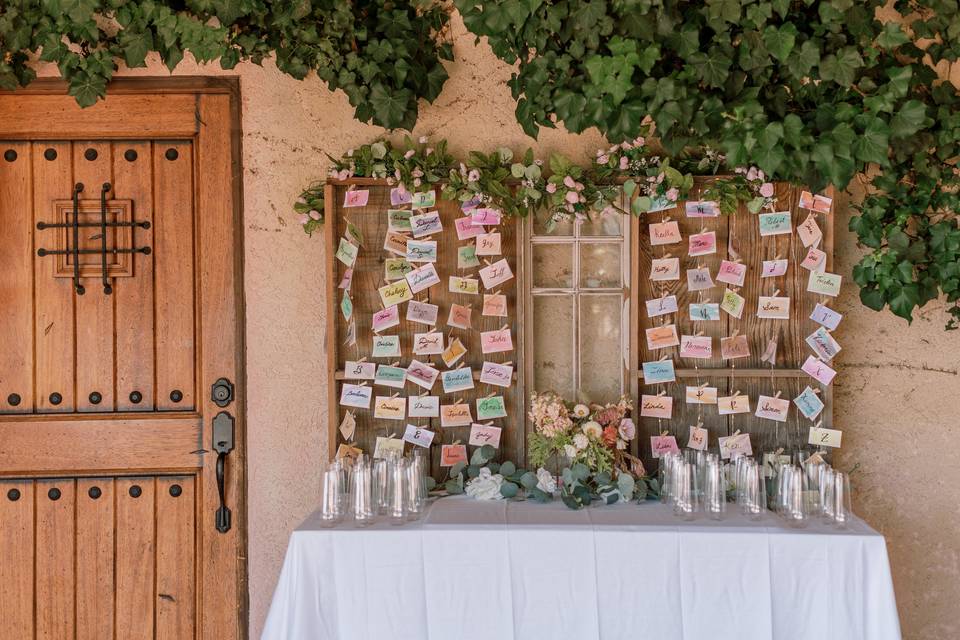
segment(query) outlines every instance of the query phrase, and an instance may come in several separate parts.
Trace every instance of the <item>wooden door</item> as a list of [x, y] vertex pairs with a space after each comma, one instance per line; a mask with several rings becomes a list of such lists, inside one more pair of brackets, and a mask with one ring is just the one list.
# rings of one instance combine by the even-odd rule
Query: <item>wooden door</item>
[[[246, 635], [242, 316], [237, 84], [229, 81], [139, 79], [115, 83], [106, 101], [82, 111], [59, 82], [39, 82], [27, 90], [0, 94], [0, 640], [242, 638]], [[227, 443], [232, 419], [235, 442], [224, 458], [224, 501], [232, 516], [229, 528], [218, 524], [217, 442]], [[216, 399], [212, 387], [222, 377], [235, 386], [220, 385]]]

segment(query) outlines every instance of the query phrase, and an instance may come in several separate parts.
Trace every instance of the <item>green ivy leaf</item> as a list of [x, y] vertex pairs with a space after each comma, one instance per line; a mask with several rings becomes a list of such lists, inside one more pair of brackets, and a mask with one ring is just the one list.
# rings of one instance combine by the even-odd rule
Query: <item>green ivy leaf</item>
[[774, 57], [782, 62], [787, 60], [795, 45], [797, 30], [792, 23], [787, 23], [778, 28], [771, 25], [766, 28], [763, 33], [763, 40], [767, 49]]
[[888, 153], [889, 147], [889, 127], [879, 118], [871, 118], [866, 126], [853, 143], [852, 149], [857, 158], [864, 162], [874, 162], [882, 166], [889, 165]]
[[912, 322], [912, 311], [917, 306], [919, 299], [919, 287], [915, 284], [908, 284], [901, 286], [896, 286], [888, 293], [887, 302], [894, 314], [905, 319], [909, 322]]
[[726, 80], [729, 74], [729, 68], [732, 61], [727, 55], [719, 51], [713, 50], [710, 54], [699, 52], [692, 54], [687, 60], [690, 65], [696, 70], [698, 76], [705, 85], [715, 87], [721, 87]]
[[837, 55], [830, 54], [820, 62], [820, 75], [823, 80], [833, 81], [844, 87], [850, 87], [854, 82], [857, 72], [864, 64], [863, 59], [858, 51], [852, 47], [846, 47]]
[[895, 116], [890, 120], [890, 134], [892, 138], [905, 138], [913, 135], [931, 121], [926, 115], [927, 110], [926, 105], [917, 100], [910, 100], [905, 102]]

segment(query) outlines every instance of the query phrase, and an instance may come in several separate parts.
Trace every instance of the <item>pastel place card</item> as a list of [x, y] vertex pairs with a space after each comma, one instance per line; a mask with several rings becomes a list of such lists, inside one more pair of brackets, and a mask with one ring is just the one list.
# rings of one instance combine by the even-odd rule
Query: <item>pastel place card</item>
[[416, 209], [422, 209], [435, 206], [436, 202], [436, 193], [432, 190], [428, 190], [430, 191], [418, 192], [413, 193], [410, 204]]
[[653, 327], [645, 330], [648, 349], [655, 350], [679, 345], [679, 339], [675, 324], [670, 324], [659, 327]]
[[344, 270], [342, 279], [338, 285], [338, 289], [342, 289], [349, 290], [351, 286], [354, 271], [353, 268], [348, 268]]
[[372, 331], [379, 332], [392, 327], [399, 325], [399, 307], [395, 305], [376, 312], [372, 316]]
[[719, 415], [730, 415], [750, 412], [750, 401], [749, 396], [740, 394], [722, 397], [718, 397], [717, 402]]
[[495, 209], [489, 208], [475, 208], [471, 214], [472, 224], [477, 226], [490, 225], [494, 226], [500, 224], [501, 220], [501, 212]]
[[501, 235], [498, 231], [494, 233], [487, 233], [477, 236], [475, 253], [479, 256], [492, 256], [501, 254]]
[[675, 382], [676, 379], [675, 374], [674, 361], [669, 360], [643, 362], [642, 365], [644, 384], [655, 384], [671, 382]]
[[387, 458], [392, 452], [396, 452], [399, 456], [403, 454], [404, 442], [401, 438], [391, 438], [377, 436], [375, 443], [375, 447], [373, 455], [374, 459], [380, 459]]
[[356, 427], [356, 418], [353, 412], [349, 410], [346, 410], [338, 429], [344, 440], [351, 441], [355, 435]]
[[688, 269], [686, 273], [688, 286], [688, 291], [699, 291], [708, 289], [714, 286], [714, 283], [709, 268], [697, 268], [693, 269]]
[[813, 420], [821, 413], [825, 405], [811, 387], [807, 386], [793, 401], [801, 413], [808, 419]]
[[839, 295], [841, 286], [842, 276], [825, 272], [815, 271], [811, 271], [808, 283], [807, 291], [815, 293], [835, 297]]
[[372, 343], [372, 351], [371, 356], [375, 358], [397, 357], [401, 357], [401, 348], [399, 335], [374, 335]]
[[412, 299], [413, 293], [405, 279], [394, 283], [390, 283], [379, 288], [378, 290], [384, 307], [393, 306]]
[[361, 230], [351, 221], [348, 218], [345, 222], [345, 234], [353, 243], [359, 246], [363, 246], [363, 236]]
[[413, 359], [406, 369], [406, 379], [427, 391], [431, 390], [440, 374], [440, 371], [425, 363]]
[[836, 373], [829, 365], [813, 356], [808, 356], [801, 369], [819, 382], [825, 385], [830, 385]]
[[673, 244], [681, 242], [682, 238], [677, 221], [668, 221], [659, 223], [651, 223], [649, 226], [650, 241], [652, 246], [657, 246]]
[[468, 462], [466, 445], [460, 444], [454, 445], [441, 445], [441, 454], [440, 467], [452, 467], [461, 462], [465, 464]]
[[388, 365], [380, 365], [377, 369], [374, 384], [377, 385], [401, 389], [403, 388], [406, 380], [406, 372], [405, 368]]
[[651, 205], [645, 210], [649, 213], [651, 213], [675, 208], [677, 205], [676, 201], [668, 198], [664, 194], [653, 197]]
[[701, 256], [716, 253], [716, 232], [710, 231], [691, 235], [688, 240], [688, 254], [691, 256]]
[[673, 397], [665, 395], [644, 395], [641, 396], [641, 402], [640, 413], [641, 417], [645, 417], [663, 419], [671, 419], [672, 415]]
[[820, 303], [818, 303], [811, 314], [810, 319], [831, 331], [837, 328], [843, 316], [839, 313]]
[[434, 234], [442, 232], [442, 225], [439, 211], [431, 211], [422, 214], [412, 215], [409, 219], [413, 236], [417, 238], [427, 237]]
[[686, 389], [685, 399], [687, 404], [705, 404], [712, 405], [717, 404], [718, 398], [718, 391], [716, 387], [702, 386], [687, 386]]
[[759, 214], [759, 230], [761, 236], [769, 236], [787, 234], [792, 233], [792, 224], [790, 212], [776, 212], [772, 213], [763, 213]]
[[685, 213], [688, 218], [703, 218], [718, 217], [720, 214], [720, 209], [717, 202], [711, 201], [687, 201], [685, 204]]
[[415, 269], [404, 275], [413, 293], [417, 293], [441, 282], [440, 278], [433, 263], [427, 263]]
[[727, 289], [724, 292], [722, 300], [720, 304], [720, 308], [734, 318], [740, 319], [742, 314], [745, 303], [745, 299], [734, 291]]
[[449, 341], [448, 345], [441, 355], [441, 357], [445, 364], [448, 368], [453, 366], [467, 353], [467, 349], [459, 338], [454, 338]]
[[797, 228], [798, 235], [804, 247], [816, 246], [822, 240], [823, 235], [814, 215], [810, 214]]
[[708, 448], [708, 430], [705, 428], [691, 425], [687, 444], [687, 448], [704, 451]]
[[502, 430], [500, 427], [486, 425], [474, 423], [471, 427], [468, 444], [472, 446], [479, 446], [490, 445], [494, 447], [499, 447]]
[[403, 440], [420, 447], [429, 448], [431, 445], [436, 433], [425, 428], [410, 424], [407, 424], [403, 438]]
[[767, 319], [781, 319], [788, 320], [790, 316], [790, 297], [759, 296], [758, 301], [757, 317]]
[[344, 368], [344, 378], [356, 380], [374, 380], [377, 366], [374, 362], [346, 361]]
[[507, 299], [505, 294], [484, 294], [483, 301], [482, 316], [507, 317]]
[[507, 413], [503, 396], [488, 396], [490, 397], [478, 398], [476, 401], [476, 406], [477, 420], [483, 421], [507, 417]]
[[460, 241], [474, 238], [485, 232], [484, 226], [474, 225], [471, 216], [465, 216], [456, 219], [454, 223], [458, 238]]
[[658, 317], [663, 315], [678, 312], [678, 303], [675, 295], [670, 295], [645, 301], [648, 318]]
[[475, 295], [479, 294], [479, 281], [474, 278], [470, 278], [454, 276], [450, 276], [449, 281], [448, 288], [451, 293], [458, 293], [462, 294]]
[[760, 395], [758, 401], [755, 413], [757, 417], [773, 420], [779, 422], [787, 422], [790, 402], [785, 399], [770, 396]]
[[399, 233], [412, 231], [411, 217], [413, 213], [409, 210], [401, 209], [387, 209], [388, 230]]
[[362, 189], [355, 189], [345, 192], [343, 204], [343, 208], [356, 207], [362, 207], [368, 205], [370, 190]]
[[812, 445], [836, 448], [841, 447], [842, 433], [840, 430], [836, 430], [819, 427], [811, 427], [809, 432], [808, 443]]
[[412, 203], [412, 194], [405, 189], [398, 187], [390, 189], [390, 200], [392, 206], [399, 206]]
[[351, 319], [353, 312], [353, 304], [348, 292], [345, 291], [342, 297], [340, 305], [341, 310], [345, 320], [348, 321]]
[[830, 361], [838, 354], [841, 348], [838, 342], [836, 341], [825, 327], [819, 327], [811, 335], [806, 338], [807, 343], [822, 360]]
[[679, 258], [662, 258], [658, 259], [653, 259], [651, 263], [650, 279], [653, 281], [668, 281], [679, 280], [680, 274], [680, 269]]
[[357, 342], [357, 325], [355, 317], [351, 317], [347, 324], [347, 328], [344, 343], [349, 347], [355, 346]]
[[752, 447], [749, 434], [743, 433], [725, 437], [719, 437], [718, 442], [722, 459], [734, 459], [741, 456], [748, 456], [752, 455]]
[[440, 406], [439, 401], [439, 396], [425, 395], [421, 396], [410, 396], [408, 399], [408, 416], [411, 418], [426, 418], [439, 417]]
[[483, 354], [511, 351], [513, 347], [511, 331], [509, 328], [483, 332], [480, 333], [481, 343], [481, 350]]
[[789, 263], [787, 259], [777, 259], [773, 260], [763, 260], [761, 276], [763, 278], [776, 277], [785, 275], [788, 269]]
[[472, 210], [478, 208], [482, 202], [481, 198], [475, 196], [461, 203], [460, 207], [463, 212], [467, 212]]
[[768, 341], [766, 346], [761, 356], [761, 362], [767, 362], [773, 366], [776, 365], [776, 358], [778, 343], [778, 337], [771, 337]]
[[428, 240], [408, 240], [406, 244], [406, 259], [412, 263], [437, 262], [437, 242]]
[[393, 254], [401, 256], [405, 258], [407, 254], [407, 243], [410, 239], [407, 235], [391, 231], [387, 231], [384, 242], [383, 249]]
[[717, 280], [724, 283], [739, 287], [743, 286], [747, 269], [747, 264], [730, 261], [726, 260], [722, 260], [718, 271]]
[[470, 409], [470, 405], [466, 403], [457, 403], [449, 405], [441, 405], [440, 409], [441, 427], [450, 427], [469, 426], [473, 421]]
[[341, 394], [339, 404], [345, 406], [359, 408], [369, 409], [372, 395], [372, 387], [345, 383], [341, 386]]
[[750, 353], [749, 343], [746, 335], [739, 335], [731, 337], [720, 338], [721, 354], [722, 359], [727, 360], [749, 357]]
[[442, 371], [441, 378], [444, 393], [454, 393], [474, 388], [473, 377], [473, 373], [471, 367], [461, 367], [461, 368], [443, 372]]
[[433, 304], [415, 300], [411, 300], [407, 307], [406, 319], [409, 321], [434, 327], [437, 323], [438, 311], [439, 307]]
[[699, 359], [708, 359], [712, 357], [712, 337], [706, 336], [682, 335], [680, 345], [680, 357]]
[[481, 264], [476, 252], [476, 246], [472, 244], [459, 246], [457, 250], [457, 269], [467, 269], [476, 267]]
[[512, 386], [513, 366], [484, 361], [481, 369], [480, 382], [482, 383], [506, 388]]
[[825, 266], [827, 257], [825, 252], [814, 247], [810, 247], [806, 255], [801, 263], [802, 267], [811, 271], [822, 271]]
[[385, 258], [384, 267], [385, 281], [392, 282], [399, 280], [404, 279], [407, 273], [413, 271], [415, 267], [404, 258]]
[[832, 198], [821, 195], [814, 195], [807, 191], [802, 191], [799, 202], [799, 208], [815, 211], [818, 213], [829, 213], [832, 206]]
[[336, 258], [348, 267], [353, 267], [359, 252], [359, 247], [355, 245], [345, 238], [340, 238], [338, 249], [336, 253]]
[[413, 344], [413, 353], [417, 355], [437, 355], [442, 354], [444, 347], [444, 335], [440, 332], [428, 332], [424, 333], [415, 333]]
[[691, 320], [696, 321], [716, 321], [720, 320], [720, 307], [719, 303], [689, 303], [689, 312]]
[[669, 453], [678, 453], [680, 451], [674, 436], [669, 435], [665, 436], [654, 436], [650, 437], [652, 454], [654, 458], [658, 459]]
[[493, 289], [514, 277], [509, 265], [506, 259], [502, 259], [490, 265], [480, 269], [479, 273], [484, 285], [485, 289], [489, 290]]
[[406, 401], [406, 397], [399, 397], [377, 396], [374, 402], [374, 417], [378, 419], [397, 420], [405, 420]]
[[472, 326], [472, 308], [468, 306], [453, 303], [449, 311], [447, 323], [450, 326], [462, 329], [470, 329]]

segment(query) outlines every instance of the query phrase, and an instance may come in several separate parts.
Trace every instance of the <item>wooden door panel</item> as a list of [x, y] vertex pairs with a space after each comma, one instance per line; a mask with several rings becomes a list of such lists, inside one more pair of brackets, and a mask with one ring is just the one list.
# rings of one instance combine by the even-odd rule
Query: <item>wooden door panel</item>
[[0, 639], [12, 638], [23, 639], [33, 638], [34, 604], [34, 483], [30, 480], [0, 481], [0, 609], [2, 620], [0, 627]]
[[157, 528], [156, 554], [157, 587], [156, 612], [156, 640], [177, 640], [196, 637], [196, 537], [195, 530], [196, 494], [193, 477], [158, 477], [156, 497], [157, 522], [163, 524]]
[[112, 637], [114, 626], [114, 600], [111, 596], [115, 590], [114, 580], [115, 538], [114, 526], [116, 497], [113, 478], [78, 478], [76, 485], [76, 560], [77, 564], [76, 613], [77, 640], [99, 640]]
[[74, 637], [75, 563], [76, 558], [74, 546], [75, 534], [75, 481], [71, 479], [45, 479], [36, 481], [36, 531], [33, 551], [35, 566], [35, 633], [37, 640], [64, 640]]
[[124, 629], [124, 637], [133, 640], [153, 638], [154, 604], [155, 562], [144, 562], [145, 558], [154, 559], [156, 549], [155, 536], [155, 512], [154, 495], [155, 481], [151, 478], [120, 478], [115, 482], [118, 497], [116, 520], [117, 553], [116, 558], [116, 587], [117, 629]]

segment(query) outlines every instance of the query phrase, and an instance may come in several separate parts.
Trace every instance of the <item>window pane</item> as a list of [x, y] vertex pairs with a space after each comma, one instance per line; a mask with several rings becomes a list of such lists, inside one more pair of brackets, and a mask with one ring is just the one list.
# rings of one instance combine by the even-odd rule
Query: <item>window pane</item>
[[534, 218], [534, 234], [541, 236], [559, 237], [564, 236], [572, 236], [574, 231], [574, 224], [572, 220], [566, 219], [556, 223], [553, 229], [549, 230], [548, 218], [541, 214], [536, 214]]
[[534, 243], [533, 248], [533, 282], [535, 288], [572, 288], [574, 283], [573, 276], [573, 244]]
[[580, 394], [583, 401], [603, 403], [617, 400], [622, 392], [622, 373], [623, 369], [622, 352], [621, 319], [622, 297], [619, 293], [609, 295], [582, 295], [580, 299], [580, 355], [581, 359]]
[[554, 391], [567, 398], [573, 397], [574, 387], [573, 376], [574, 368], [573, 337], [574, 307], [572, 295], [542, 296], [534, 296], [534, 387], [536, 391]]
[[614, 237], [619, 237], [622, 233], [622, 226], [624, 215], [618, 212], [609, 213], [595, 212], [587, 219], [582, 222], [580, 233], [581, 236], [595, 237], [599, 236]]
[[616, 288], [621, 286], [621, 243], [581, 243], [580, 248], [580, 288]]

